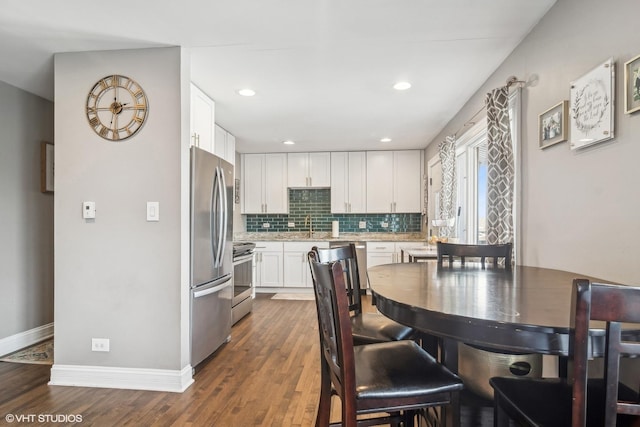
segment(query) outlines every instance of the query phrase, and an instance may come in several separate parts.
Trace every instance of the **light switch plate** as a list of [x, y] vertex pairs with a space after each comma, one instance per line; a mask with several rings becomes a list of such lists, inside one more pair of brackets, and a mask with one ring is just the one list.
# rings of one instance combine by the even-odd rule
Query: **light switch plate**
[[388, 222], [381, 222], [381, 227], [384, 228], [388, 228], [389, 226]]
[[83, 218], [86, 219], [95, 219], [96, 211], [95, 202], [88, 201], [84, 201], [82, 209], [83, 209]]
[[159, 221], [159, 202], [147, 202], [147, 210], [146, 208], [147, 213], [146, 220], [149, 222]]
[[366, 227], [366, 221], [359, 221], [359, 229], [365, 229]]
[[288, 227], [291, 228], [295, 228], [295, 222], [288, 222]]

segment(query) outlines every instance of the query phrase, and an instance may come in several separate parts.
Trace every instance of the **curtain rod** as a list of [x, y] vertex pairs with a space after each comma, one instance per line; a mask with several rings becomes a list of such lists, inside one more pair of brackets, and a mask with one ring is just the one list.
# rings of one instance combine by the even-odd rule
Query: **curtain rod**
[[[466, 128], [466, 127], [475, 125], [477, 123], [473, 119], [477, 116], [483, 111], [484, 111], [487, 105], [483, 105], [478, 111], [471, 116], [469, 120], [464, 123], [463, 126], [458, 129], [452, 136], [457, 137], [458, 133]], [[515, 84], [522, 85], [526, 84], [526, 81], [518, 80], [516, 76], [510, 76], [506, 81], [506, 87], [509, 88]]]

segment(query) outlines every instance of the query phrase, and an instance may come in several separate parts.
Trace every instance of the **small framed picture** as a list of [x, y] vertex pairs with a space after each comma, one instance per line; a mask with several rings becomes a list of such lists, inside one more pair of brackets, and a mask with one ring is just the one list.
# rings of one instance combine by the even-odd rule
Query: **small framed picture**
[[553, 145], [567, 140], [568, 126], [568, 101], [564, 100], [539, 115], [539, 147], [543, 149]]
[[640, 54], [634, 58], [626, 62], [624, 66], [624, 81], [625, 103], [625, 113], [630, 114], [639, 110], [640, 110]]

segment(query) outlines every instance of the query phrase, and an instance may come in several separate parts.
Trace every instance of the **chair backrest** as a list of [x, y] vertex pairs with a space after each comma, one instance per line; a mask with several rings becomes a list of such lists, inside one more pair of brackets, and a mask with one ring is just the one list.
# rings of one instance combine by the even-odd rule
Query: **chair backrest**
[[482, 268], [485, 268], [485, 258], [489, 257], [493, 258], [493, 265], [497, 268], [500, 258], [504, 258], [504, 264], [505, 268], [510, 269], [511, 265], [512, 243], [488, 245], [482, 244], [478, 245], [472, 244], [460, 244], [437, 242], [437, 249], [438, 265], [442, 266], [444, 257], [448, 257], [449, 266], [452, 266], [455, 257], [460, 258], [461, 263], [464, 267], [466, 257], [475, 257], [481, 259]]
[[313, 247], [312, 251], [316, 252], [318, 261], [322, 263], [341, 262], [345, 276], [345, 280], [346, 291], [349, 303], [349, 310], [355, 315], [362, 313], [361, 291], [360, 276], [356, 253], [356, 248], [355, 244], [351, 243], [344, 246], [329, 248], [323, 248]]
[[606, 321], [605, 369], [604, 380], [606, 385], [605, 410], [605, 427], [615, 427], [618, 413], [623, 414], [640, 415], [640, 402], [622, 402], [618, 400], [618, 386], [621, 355], [640, 355], [640, 342], [625, 342], [622, 337], [621, 323], [640, 323], [640, 287], [591, 283], [584, 279], [576, 279], [573, 283], [573, 292], [571, 321], [570, 358], [573, 363], [573, 391], [572, 426], [586, 426], [587, 378], [587, 364], [593, 344], [589, 342], [589, 326], [590, 320]]
[[330, 374], [332, 381], [349, 417], [355, 422], [357, 405], [355, 401], [355, 375], [354, 352], [350, 315], [344, 280], [345, 275], [341, 263], [337, 262], [327, 263], [319, 263], [316, 251], [311, 250], [308, 255], [309, 263], [312, 273], [320, 333], [320, 343], [322, 356]]

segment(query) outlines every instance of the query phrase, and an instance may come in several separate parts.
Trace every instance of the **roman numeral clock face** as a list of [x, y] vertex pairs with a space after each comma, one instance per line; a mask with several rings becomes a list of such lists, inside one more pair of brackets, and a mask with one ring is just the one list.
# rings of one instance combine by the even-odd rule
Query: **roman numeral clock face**
[[112, 141], [119, 141], [129, 138], [138, 132], [143, 125], [148, 115], [148, 101], [143, 89], [133, 80], [123, 75], [112, 75], [103, 78], [97, 82], [88, 94], [86, 108], [87, 118], [90, 125], [97, 134], [103, 138]]

